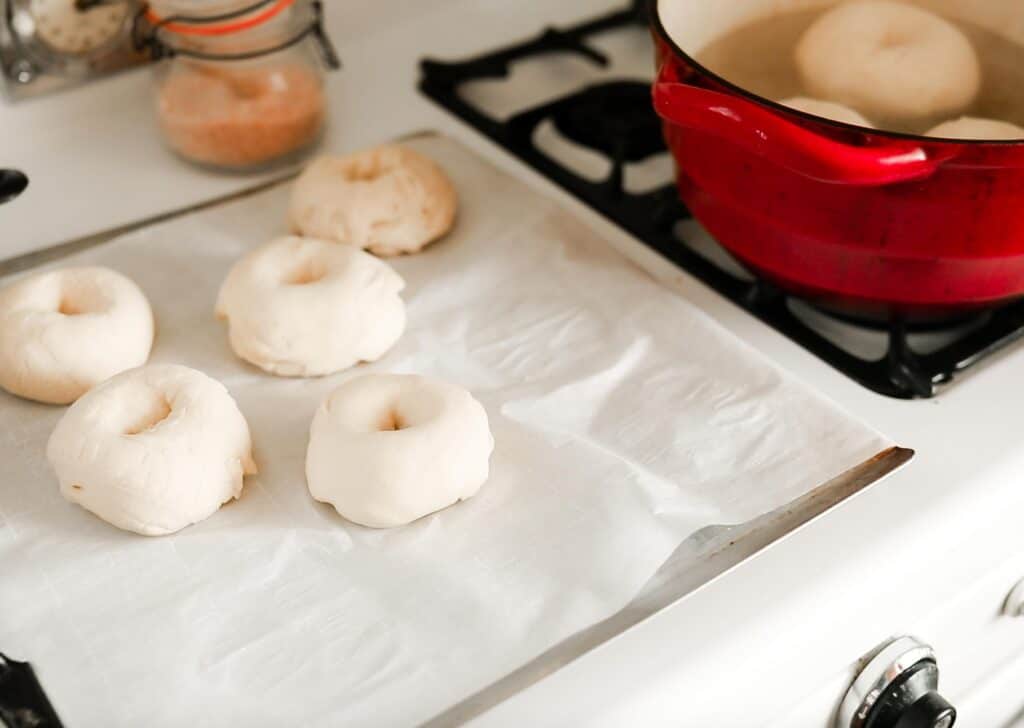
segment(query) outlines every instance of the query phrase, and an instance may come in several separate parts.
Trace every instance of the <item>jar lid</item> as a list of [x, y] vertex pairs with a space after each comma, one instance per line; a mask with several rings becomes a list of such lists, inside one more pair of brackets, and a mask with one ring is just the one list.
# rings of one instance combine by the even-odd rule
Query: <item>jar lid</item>
[[198, 36], [211, 36], [228, 35], [247, 31], [281, 19], [282, 13], [294, 4], [296, 0], [240, 0], [216, 2], [212, 3], [205, 0], [159, 0], [149, 5], [144, 14], [149, 24], [162, 32]]
[[138, 50], [148, 49], [154, 58], [186, 56], [201, 60], [216, 61], [244, 60], [271, 54], [297, 44], [311, 35], [318, 42], [325, 65], [331, 69], [340, 68], [340, 62], [323, 26], [323, 8], [320, 0], [222, 0], [216, 3], [205, 0], [158, 0], [138, 15], [134, 28], [135, 44]]

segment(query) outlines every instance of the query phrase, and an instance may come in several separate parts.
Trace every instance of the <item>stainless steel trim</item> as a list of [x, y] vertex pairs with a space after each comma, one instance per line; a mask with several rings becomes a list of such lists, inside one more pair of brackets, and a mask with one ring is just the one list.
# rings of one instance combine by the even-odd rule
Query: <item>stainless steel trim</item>
[[935, 660], [935, 654], [931, 647], [914, 637], [904, 636], [892, 640], [886, 644], [871, 657], [859, 673], [841, 702], [836, 724], [838, 728], [863, 728], [872, 709], [879, 698], [900, 675], [923, 660]]
[[787, 506], [745, 524], [734, 526], [711, 526], [699, 531], [678, 547], [632, 602], [616, 614], [564, 640], [516, 670], [423, 724], [423, 728], [438, 728], [462, 725], [509, 699], [699, 589], [782, 538], [817, 518], [837, 504], [906, 464], [915, 455], [913, 450], [894, 447], [822, 485]]
[[0, 261], [0, 277], [30, 269], [43, 265], [108, 242], [120, 236], [153, 225], [251, 196], [291, 180], [297, 176], [298, 172], [294, 171], [244, 190], [219, 197], [197, 204], [185, 207], [128, 224], [54, 245], [50, 247], [16, 256]]

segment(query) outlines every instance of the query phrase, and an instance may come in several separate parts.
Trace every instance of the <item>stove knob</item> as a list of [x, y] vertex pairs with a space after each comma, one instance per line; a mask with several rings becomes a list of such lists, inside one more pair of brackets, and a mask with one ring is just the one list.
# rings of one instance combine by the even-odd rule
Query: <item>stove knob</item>
[[1013, 617], [1024, 617], [1024, 579], [1013, 587], [1004, 604], [1004, 614]]
[[31, 83], [36, 76], [37, 70], [31, 62], [25, 59], [20, 59], [13, 63], [8, 74], [16, 83], [24, 85]]
[[939, 668], [932, 648], [912, 637], [900, 637], [884, 645], [875, 652], [858, 675], [841, 703], [837, 724], [838, 728], [952, 728], [956, 720], [956, 711], [938, 692]]
[[0, 169], [0, 204], [12, 200], [23, 192], [28, 187], [28, 178], [21, 172], [17, 170], [7, 169]]

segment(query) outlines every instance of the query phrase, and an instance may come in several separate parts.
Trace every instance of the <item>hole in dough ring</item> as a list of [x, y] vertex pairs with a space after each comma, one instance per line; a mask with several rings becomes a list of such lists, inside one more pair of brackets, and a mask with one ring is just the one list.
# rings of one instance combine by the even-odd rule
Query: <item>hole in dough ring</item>
[[399, 294], [406, 283], [387, 263], [352, 246], [295, 236], [277, 239], [247, 254], [233, 266], [221, 287], [216, 307], [217, 316], [228, 321], [230, 346], [239, 357], [274, 375], [303, 377], [322, 376], [382, 357], [400, 338], [406, 326], [405, 306]]
[[292, 230], [303, 235], [352, 244], [381, 256], [392, 256], [417, 252], [449, 231], [454, 223], [458, 197], [448, 177], [432, 160], [409, 148], [398, 145], [384, 145], [346, 157], [320, 157], [309, 164], [293, 185], [289, 215]]
[[314, 499], [331, 504], [346, 519], [368, 527], [385, 528], [403, 525], [475, 495], [489, 476], [489, 460], [494, 444], [484, 407], [465, 390], [455, 385], [415, 375], [373, 374], [351, 379], [335, 390], [319, 407], [312, 422], [306, 462], [307, 484]]
[[65, 404], [75, 401], [93, 386], [120, 372], [142, 365], [148, 360], [154, 337], [154, 320], [149, 302], [136, 284], [116, 271], [101, 267], [76, 267], [43, 272], [29, 275], [0, 290], [0, 387], [18, 396], [46, 403]]
[[862, 0], [843, 4], [821, 16], [802, 37], [796, 48], [797, 67], [811, 96], [848, 106], [885, 127], [885, 122], [904, 123], [960, 113], [974, 101], [981, 89], [981, 65], [971, 42], [961, 30], [941, 16], [919, 7], [889, 0]]
[[242, 492], [244, 475], [256, 473], [248, 425], [230, 394], [222, 384], [200, 372], [180, 365], [151, 365], [124, 372], [91, 389], [65, 412], [48, 441], [47, 456], [57, 475], [63, 496], [117, 527], [144, 535], [167, 535], [206, 518]]

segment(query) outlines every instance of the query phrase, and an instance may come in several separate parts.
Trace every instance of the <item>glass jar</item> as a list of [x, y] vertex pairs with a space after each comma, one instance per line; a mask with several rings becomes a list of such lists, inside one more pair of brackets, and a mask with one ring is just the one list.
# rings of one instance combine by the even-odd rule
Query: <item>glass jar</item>
[[292, 162], [314, 147], [321, 136], [328, 113], [324, 88], [324, 70], [338, 68], [338, 60], [323, 29], [321, 3], [298, 0], [220, 0], [157, 0], [145, 12], [136, 28], [137, 45], [148, 47], [153, 55], [162, 59], [156, 70], [156, 110], [160, 128], [170, 148], [182, 157], [205, 166], [234, 171], [262, 170], [272, 166]]

